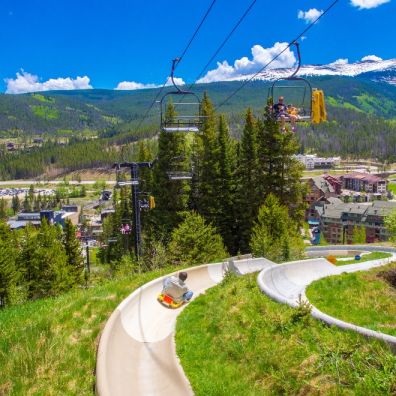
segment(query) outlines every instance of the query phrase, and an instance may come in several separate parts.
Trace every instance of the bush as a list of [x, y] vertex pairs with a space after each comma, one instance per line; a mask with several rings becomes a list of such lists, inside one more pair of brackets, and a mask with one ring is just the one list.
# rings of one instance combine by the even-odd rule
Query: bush
[[228, 255], [226, 251], [221, 237], [213, 226], [206, 224], [204, 219], [198, 214], [194, 212], [188, 212], [184, 220], [172, 233], [172, 237], [169, 246], [169, 258], [172, 263], [178, 265], [197, 264], [215, 262], [224, 259]]

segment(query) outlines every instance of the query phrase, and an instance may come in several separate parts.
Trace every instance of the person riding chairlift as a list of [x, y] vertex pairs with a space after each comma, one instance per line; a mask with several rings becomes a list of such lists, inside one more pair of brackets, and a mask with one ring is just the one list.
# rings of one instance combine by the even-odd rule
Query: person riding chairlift
[[180, 301], [189, 302], [193, 295], [193, 291], [189, 290], [185, 283], [184, 283], [188, 276], [187, 272], [181, 272], [176, 276], [171, 276], [164, 279], [163, 285], [163, 289], [162, 293], [168, 295], [176, 302], [182, 302]]
[[276, 118], [280, 123], [281, 129], [284, 133], [286, 131], [285, 124], [286, 120], [290, 121], [292, 125], [292, 131], [295, 131], [295, 123], [298, 117], [298, 110], [297, 108], [290, 105], [287, 106], [284, 102], [284, 97], [280, 96], [277, 103], [273, 105], [273, 110]]

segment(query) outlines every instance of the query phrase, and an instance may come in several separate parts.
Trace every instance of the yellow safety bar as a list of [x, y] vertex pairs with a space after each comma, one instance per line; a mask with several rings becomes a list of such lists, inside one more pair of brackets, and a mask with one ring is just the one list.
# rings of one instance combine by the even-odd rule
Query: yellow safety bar
[[154, 209], [155, 207], [155, 200], [154, 196], [150, 196], [149, 199], [149, 207], [150, 209]]
[[312, 96], [312, 121], [315, 125], [319, 123], [327, 120], [327, 115], [326, 111], [325, 104], [324, 92], [321, 90], [314, 90]]

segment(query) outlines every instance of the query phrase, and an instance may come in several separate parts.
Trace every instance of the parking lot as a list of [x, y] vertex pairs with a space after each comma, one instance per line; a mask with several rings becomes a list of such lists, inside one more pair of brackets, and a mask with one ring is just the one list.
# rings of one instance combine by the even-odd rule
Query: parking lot
[[[23, 196], [29, 192], [29, 188], [1, 188], [0, 191], [0, 198], [11, 198], [17, 195], [19, 196]], [[46, 195], [46, 196], [55, 194], [55, 190], [53, 189], [35, 189], [34, 192], [35, 194]]]

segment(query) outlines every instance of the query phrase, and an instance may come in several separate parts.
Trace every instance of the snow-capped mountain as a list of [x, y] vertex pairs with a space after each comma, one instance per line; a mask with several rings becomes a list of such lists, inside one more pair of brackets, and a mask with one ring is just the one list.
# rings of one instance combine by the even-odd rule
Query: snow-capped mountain
[[[396, 57], [395, 59], [385, 60], [373, 60], [361, 61], [354, 63], [349, 63], [345, 60], [341, 60], [327, 65], [306, 65], [301, 67], [298, 73], [298, 76], [314, 77], [315, 76], [338, 76], [363, 77], [376, 82], [386, 82], [393, 85], [396, 85]], [[255, 78], [259, 80], [274, 80], [280, 78], [284, 78], [292, 74], [295, 69], [288, 69], [285, 68], [281, 69], [267, 69]], [[242, 80], [250, 78], [252, 75], [246, 75], [230, 79], [231, 80]]]

